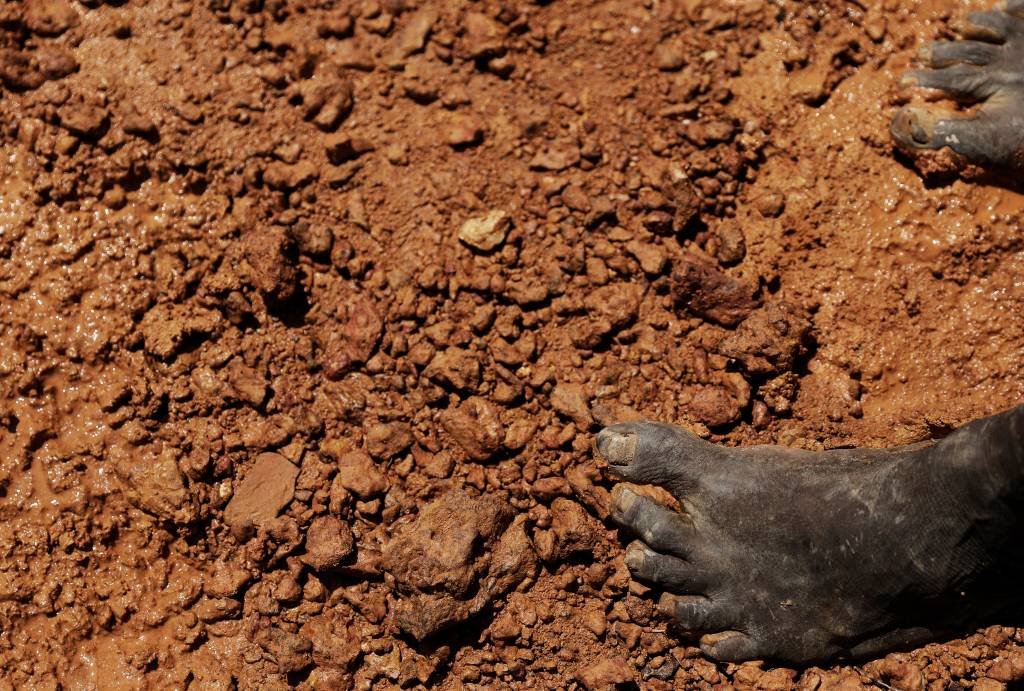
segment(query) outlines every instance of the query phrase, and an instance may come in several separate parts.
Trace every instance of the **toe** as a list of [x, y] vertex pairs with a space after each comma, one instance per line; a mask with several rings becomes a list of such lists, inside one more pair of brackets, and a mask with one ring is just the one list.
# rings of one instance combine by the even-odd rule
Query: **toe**
[[903, 85], [939, 90], [957, 98], [981, 100], [987, 99], [996, 94], [1002, 86], [1001, 74], [978, 66], [962, 64], [956, 64], [941, 69], [915, 70], [905, 73], [902, 78]]
[[676, 595], [669, 593], [664, 593], [659, 600], [658, 609], [672, 620], [682, 630], [693, 633], [711, 633], [734, 629], [739, 622], [736, 613], [711, 598], [697, 595]]
[[597, 452], [608, 462], [611, 469], [629, 481], [639, 484], [654, 484], [663, 486], [679, 496], [692, 486], [701, 469], [721, 455], [719, 448], [676, 426], [651, 422], [614, 424], [598, 433], [595, 442]]
[[720, 662], [739, 662], [761, 658], [765, 656], [758, 641], [747, 634], [737, 631], [723, 631], [723, 632], [705, 635], [700, 640], [700, 646], [703, 653], [710, 658]]
[[708, 585], [706, 574], [692, 564], [678, 557], [656, 552], [641, 542], [635, 541], [626, 549], [625, 562], [634, 579], [677, 593], [688, 594], [704, 593]]
[[993, 108], [985, 109], [973, 117], [943, 117], [924, 109], [906, 106], [895, 117], [891, 126], [892, 133], [897, 142], [904, 150], [939, 149], [947, 147], [971, 161], [985, 165], [994, 165], [1014, 169], [1021, 165], [1023, 139], [1019, 125], [1012, 116]]
[[616, 523], [634, 534], [655, 551], [671, 555], [684, 556], [690, 551], [695, 541], [696, 533], [692, 521], [687, 517], [662, 505], [649, 497], [642, 495], [623, 485], [618, 485], [613, 490], [613, 497], [611, 517]]
[[925, 45], [918, 54], [922, 62], [933, 68], [939, 68], [961, 63], [980, 66], [988, 65], [999, 59], [1003, 53], [1004, 48], [985, 42], [963, 40], [965, 41], [938, 41]]
[[1012, 36], [1024, 34], [1024, 20], [1007, 12], [999, 11], [970, 12], [965, 19], [954, 24], [954, 28], [965, 38], [1000, 43], [1004, 42]]

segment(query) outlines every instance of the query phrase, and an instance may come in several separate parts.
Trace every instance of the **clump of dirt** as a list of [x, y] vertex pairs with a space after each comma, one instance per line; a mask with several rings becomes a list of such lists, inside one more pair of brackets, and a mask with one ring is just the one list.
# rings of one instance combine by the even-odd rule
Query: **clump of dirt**
[[919, 44], [965, 8], [938, 0], [661, 2], [324, 0], [213, 0], [207, 3], [41, 0], [0, 7], [0, 168], [0, 422], [0, 676], [10, 688], [558, 688], [865, 687], [994, 688], [1024, 678], [1023, 631], [1002, 626], [860, 666], [805, 670], [712, 663], [655, 612], [656, 594], [627, 578], [621, 538], [607, 521], [610, 482], [589, 449], [599, 426], [640, 417], [676, 422], [723, 444], [774, 442], [810, 448], [915, 441], [1018, 402], [1023, 392], [1024, 333], [1019, 226], [1024, 200], [1009, 191], [959, 182], [930, 187], [894, 156], [885, 128], [897, 100], [891, 86]]

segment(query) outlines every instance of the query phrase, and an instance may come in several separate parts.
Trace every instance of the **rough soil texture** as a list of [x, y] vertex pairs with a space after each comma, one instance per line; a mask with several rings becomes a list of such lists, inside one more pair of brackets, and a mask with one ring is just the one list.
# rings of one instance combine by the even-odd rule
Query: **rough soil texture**
[[1005, 189], [945, 178], [928, 182], [892, 151], [886, 125], [902, 97], [891, 87], [921, 41], [944, 33], [947, 18], [982, 4], [934, 0], [715, 0], [451, 0], [210, 0], [206, 2], [34, 0], [0, 7], [0, 423], [0, 688], [388, 689], [393, 688], [800, 688], [997, 689], [1024, 677], [1024, 633], [1005, 620], [956, 640], [858, 665], [806, 670], [710, 663], [655, 612], [654, 594], [627, 579], [621, 536], [606, 522], [609, 480], [589, 449], [598, 426], [640, 416], [676, 422], [726, 444], [769, 442], [812, 448], [916, 442], [1014, 404], [1024, 395], [1023, 198]]

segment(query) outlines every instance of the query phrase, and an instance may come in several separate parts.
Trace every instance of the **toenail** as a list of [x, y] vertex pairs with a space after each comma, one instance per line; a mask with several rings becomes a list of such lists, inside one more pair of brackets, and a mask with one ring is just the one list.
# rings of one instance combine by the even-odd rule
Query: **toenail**
[[620, 434], [605, 430], [598, 434], [598, 450], [605, 459], [612, 465], [627, 465], [633, 461], [636, 445], [636, 435], [631, 433], [627, 434]]
[[639, 497], [637, 493], [621, 485], [617, 485], [613, 490], [614, 505], [619, 515], [623, 516], [627, 516], [629, 511]]
[[624, 563], [632, 573], [642, 568], [646, 557], [646, 550], [640, 543], [634, 542], [628, 547], [624, 556]]
[[915, 75], [909, 74], [904, 74], [900, 79], [900, 85], [906, 87], [910, 87], [917, 86], [918, 80]]
[[663, 592], [659, 599], [657, 607], [658, 611], [662, 614], [669, 617], [674, 617], [677, 610], [677, 596], [667, 592]]

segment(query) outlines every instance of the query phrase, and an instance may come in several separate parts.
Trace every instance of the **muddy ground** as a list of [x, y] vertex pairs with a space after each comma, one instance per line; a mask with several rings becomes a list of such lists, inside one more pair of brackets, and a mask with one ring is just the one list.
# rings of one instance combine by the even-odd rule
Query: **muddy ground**
[[0, 688], [224, 688], [677, 688], [996, 688], [1024, 677], [1024, 633], [1002, 620], [960, 639], [854, 666], [807, 670], [711, 663], [665, 625], [648, 590], [630, 581], [621, 560], [625, 539], [606, 521], [609, 481], [589, 446], [601, 424], [640, 417], [677, 422], [724, 444], [773, 442], [809, 448], [906, 443], [942, 435], [959, 424], [1017, 403], [1024, 392], [1024, 261], [1019, 230], [1024, 197], [984, 182], [922, 175], [892, 151], [886, 124], [903, 97], [892, 86], [922, 40], [944, 34], [947, 19], [981, 3], [903, 0], [611, 0], [607, 1], [209, 0], [202, 2], [33, 0], [0, 7], [0, 191]]

